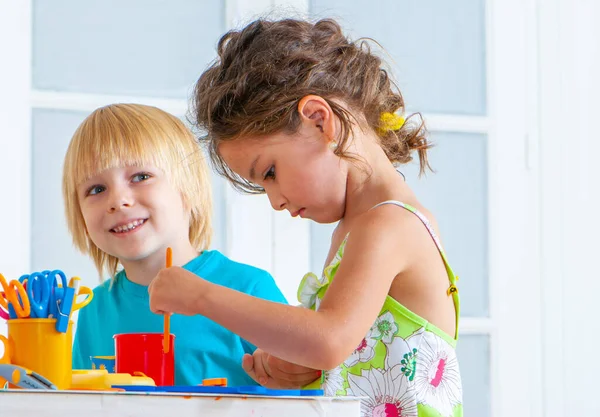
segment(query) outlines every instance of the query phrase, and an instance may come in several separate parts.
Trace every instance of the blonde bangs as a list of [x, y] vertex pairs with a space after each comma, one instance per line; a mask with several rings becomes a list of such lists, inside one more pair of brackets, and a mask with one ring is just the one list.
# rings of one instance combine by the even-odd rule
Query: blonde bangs
[[152, 108], [145, 109], [137, 105], [120, 104], [99, 109], [88, 117], [75, 133], [73, 145], [75, 146], [74, 152], [77, 156], [77, 163], [72, 165], [72, 175], [77, 186], [105, 170], [119, 167], [132, 166], [153, 165], [168, 173], [188, 155], [182, 155], [181, 135], [192, 136], [180, 120], [159, 110]]
[[212, 201], [210, 175], [204, 155], [190, 130], [178, 118], [155, 107], [136, 104], [115, 104], [98, 109], [85, 119], [75, 132], [66, 154], [63, 172], [63, 192], [67, 222], [75, 247], [92, 257], [101, 276], [106, 272], [113, 277], [119, 261], [99, 250], [87, 236], [84, 220], [80, 210], [77, 189], [79, 185], [105, 170], [119, 167], [152, 165], [164, 171], [172, 185], [181, 193], [184, 203], [191, 210], [190, 230], [189, 234], [192, 245], [200, 251], [209, 248], [212, 232]]

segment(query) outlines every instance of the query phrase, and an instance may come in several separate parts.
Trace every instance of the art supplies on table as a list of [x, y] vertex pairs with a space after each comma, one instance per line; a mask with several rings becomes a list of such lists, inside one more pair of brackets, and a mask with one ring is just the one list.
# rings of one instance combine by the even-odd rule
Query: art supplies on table
[[168, 353], [165, 353], [163, 347], [163, 333], [126, 333], [124, 334], [118, 334], [113, 336], [115, 343], [115, 368], [117, 373], [127, 373], [132, 374], [136, 372], [141, 372], [150, 377], [155, 381], [157, 385], [174, 385], [175, 373], [175, 349], [174, 347], [175, 335], [170, 334]]
[[110, 373], [106, 370], [72, 370], [72, 380], [70, 389], [85, 390], [103, 390], [110, 389], [114, 386], [130, 385], [135, 386], [144, 386], [151, 387], [155, 386], [154, 380], [141, 373], [137, 373], [133, 375], [124, 373]]
[[88, 287], [82, 286], [80, 277], [72, 277], [67, 283], [67, 277], [63, 271], [56, 269], [22, 275], [19, 279], [8, 280], [0, 274], [0, 317], [6, 319], [8, 331], [7, 337], [0, 335], [0, 345], [3, 345], [4, 354], [0, 359], [3, 375], [8, 375], [9, 388], [19, 388], [46, 387], [50, 389], [68, 389], [71, 385], [72, 359], [72, 327], [73, 323], [70, 319], [74, 312], [88, 305], [93, 300], [93, 291]]
[[67, 330], [63, 333], [56, 331], [56, 319], [24, 318], [26, 319], [12, 319], [7, 321], [7, 337], [0, 335], [0, 349], [4, 350], [4, 354], [0, 359], [0, 363], [16, 365], [29, 369], [50, 381], [59, 389], [68, 389], [71, 382], [72, 358], [72, 334], [73, 322], [69, 323]]
[[27, 389], [35, 389], [56, 390], [57, 388], [53, 383], [39, 374], [21, 366], [9, 364], [0, 364], [0, 388], [4, 385], [6, 381], [20, 388]]
[[[17, 280], [8, 281], [0, 274], [0, 283], [3, 290], [0, 297], [0, 317], [8, 320], [26, 318], [56, 318], [56, 330], [62, 333], [66, 332], [69, 320], [73, 313], [89, 304], [93, 298], [93, 292], [89, 287], [81, 286], [79, 277], [72, 277], [68, 283], [64, 272], [60, 270], [47, 270], [40, 272], [35, 272], [31, 274], [23, 275]], [[80, 303], [76, 300], [81, 295], [86, 296]]]
[[110, 373], [116, 373], [116, 356], [91, 356], [90, 359], [92, 366], [92, 370], [105, 370]]
[[0, 276], [0, 285], [2, 288], [2, 292], [0, 295], [0, 317], [1, 317], [7, 320], [10, 318], [22, 318], [29, 317], [31, 312], [31, 306], [25, 288], [21, 282], [16, 280], [11, 280], [9, 283], [1, 273]]
[[169, 393], [197, 393], [223, 395], [231, 394], [232, 395], [242, 395], [265, 396], [306, 397], [323, 396], [323, 390], [286, 389], [271, 389], [260, 386], [245, 386], [233, 387], [211, 386], [158, 386], [154, 387], [150, 386], [118, 385], [113, 385], [113, 388], [123, 389], [125, 391], [158, 393], [162, 392]]

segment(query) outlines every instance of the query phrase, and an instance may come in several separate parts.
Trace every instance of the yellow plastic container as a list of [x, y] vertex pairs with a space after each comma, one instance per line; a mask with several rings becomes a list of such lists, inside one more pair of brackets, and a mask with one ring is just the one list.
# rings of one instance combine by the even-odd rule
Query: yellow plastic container
[[68, 389], [71, 384], [72, 354], [72, 321], [69, 322], [66, 334], [56, 331], [56, 319], [39, 319], [27, 318], [25, 319], [12, 319], [7, 321], [8, 329], [8, 339], [0, 334], [0, 340], [4, 345], [4, 356], [0, 359], [0, 363], [9, 363], [27, 368], [41, 375], [56, 385], [58, 389]]
[[109, 389], [114, 385], [134, 385], [155, 386], [153, 379], [140, 373], [132, 376], [133, 375], [122, 373], [109, 373], [106, 369], [96, 370], [72, 370], [72, 378], [71, 389], [84, 390], [104, 390]]

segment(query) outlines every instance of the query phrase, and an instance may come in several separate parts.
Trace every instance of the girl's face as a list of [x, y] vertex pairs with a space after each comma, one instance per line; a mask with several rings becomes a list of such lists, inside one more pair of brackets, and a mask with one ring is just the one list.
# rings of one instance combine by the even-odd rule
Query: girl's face
[[331, 141], [322, 132], [322, 128], [309, 121], [302, 121], [297, 133], [291, 134], [277, 133], [267, 137], [253, 138], [244, 138], [219, 144], [219, 151], [223, 159], [232, 170], [245, 179], [264, 188], [274, 210], [288, 210], [293, 217], [298, 216], [311, 219], [320, 223], [331, 223], [342, 219], [345, 210], [346, 186], [348, 171], [348, 162], [334, 154], [330, 146]]
[[163, 260], [166, 247], [179, 247], [181, 242], [189, 242], [189, 228], [190, 216], [183, 203], [181, 195], [170, 183], [162, 170], [154, 166], [148, 165], [139, 167], [130, 166], [108, 169], [101, 172], [78, 186], [77, 193], [81, 210], [89, 236], [96, 246], [110, 255], [117, 257], [121, 262], [144, 260], [152, 256], [159, 256]]

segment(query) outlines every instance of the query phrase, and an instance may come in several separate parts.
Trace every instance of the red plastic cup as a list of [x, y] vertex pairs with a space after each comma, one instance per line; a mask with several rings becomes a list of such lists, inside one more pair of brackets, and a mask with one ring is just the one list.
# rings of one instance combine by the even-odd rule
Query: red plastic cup
[[133, 375], [136, 372], [140, 372], [153, 379], [157, 386], [174, 386], [174, 341], [175, 335], [170, 334], [170, 345], [169, 352], [165, 354], [163, 351], [163, 333], [128, 333], [114, 335], [115, 345], [115, 367], [116, 373], [125, 373]]

